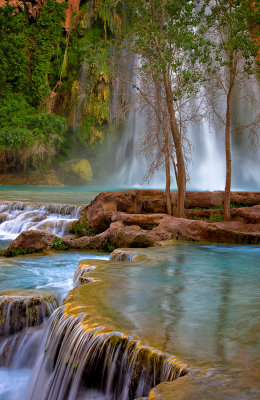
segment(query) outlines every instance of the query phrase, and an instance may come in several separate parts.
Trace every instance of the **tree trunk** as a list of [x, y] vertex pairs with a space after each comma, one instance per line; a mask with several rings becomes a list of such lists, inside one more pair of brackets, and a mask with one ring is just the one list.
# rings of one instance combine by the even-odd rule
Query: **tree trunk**
[[231, 217], [230, 212], [230, 204], [231, 182], [231, 145], [230, 134], [231, 112], [231, 98], [232, 88], [230, 88], [227, 97], [226, 122], [225, 131], [225, 142], [226, 164], [226, 180], [225, 184], [224, 205], [224, 219], [225, 221], [229, 221]]
[[169, 134], [167, 130], [165, 132], [165, 149], [164, 153], [165, 157], [165, 161], [166, 181], [166, 186], [165, 190], [166, 204], [166, 210], [167, 214], [172, 215], [171, 192], [170, 194], [170, 190], [171, 183], [170, 168], [170, 164], [169, 145]]
[[166, 74], [164, 74], [163, 78], [166, 97], [167, 106], [169, 114], [171, 131], [175, 148], [176, 153], [177, 165], [177, 186], [178, 190], [177, 199], [177, 217], [185, 217], [185, 210], [184, 206], [186, 190], [186, 175], [185, 164], [183, 154], [182, 143], [180, 133], [177, 124], [174, 110], [172, 100], [172, 92], [171, 88], [170, 83]]

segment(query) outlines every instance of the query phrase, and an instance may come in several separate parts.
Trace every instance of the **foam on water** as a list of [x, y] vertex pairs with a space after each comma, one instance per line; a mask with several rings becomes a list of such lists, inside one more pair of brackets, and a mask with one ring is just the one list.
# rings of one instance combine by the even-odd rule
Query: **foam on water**
[[63, 236], [69, 233], [72, 224], [79, 216], [82, 207], [73, 205], [51, 204], [32, 203], [18, 202], [4, 201], [0, 203], [0, 240], [14, 240], [21, 232], [32, 229], [36, 229], [40, 230], [44, 229], [59, 236]]
[[30, 369], [14, 369], [0, 368], [0, 400], [16, 400], [20, 399], [21, 393], [23, 393], [28, 383], [31, 371]]

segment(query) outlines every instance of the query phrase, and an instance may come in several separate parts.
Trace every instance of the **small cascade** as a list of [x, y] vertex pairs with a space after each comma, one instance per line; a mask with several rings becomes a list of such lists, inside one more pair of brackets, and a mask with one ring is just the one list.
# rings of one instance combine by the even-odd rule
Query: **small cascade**
[[63, 236], [70, 232], [71, 225], [79, 216], [82, 207], [73, 205], [30, 203], [20, 202], [2, 201], [0, 204], [0, 239], [14, 239], [23, 231], [31, 229], [47, 230], [59, 236]]
[[83, 276], [89, 272], [93, 271], [97, 268], [95, 267], [97, 266], [86, 264], [86, 261], [83, 261], [79, 263], [75, 271], [73, 279], [73, 283], [74, 287], [76, 287], [81, 284], [89, 282], [93, 282], [93, 278], [92, 278], [88, 276]]
[[40, 341], [42, 334], [42, 324], [52, 313], [58, 306], [58, 300], [52, 295], [32, 294], [20, 295], [8, 293], [0, 296], [0, 365], [5, 366], [18, 368], [32, 365], [40, 345]]
[[83, 394], [92, 390], [104, 395], [105, 400], [133, 400], [139, 397], [147, 396], [151, 388], [163, 381], [170, 381], [187, 374], [187, 367], [179, 362], [176, 358], [148, 347], [142, 346], [138, 341], [119, 332], [106, 332], [102, 326], [89, 326], [84, 323], [84, 313], [77, 316], [66, 315], [66, 306], [57, 309], [50, 318], [42, 344], [40, 355], [36, 364], [33, 375], [24, 399], [29, 400], [76, 400]]

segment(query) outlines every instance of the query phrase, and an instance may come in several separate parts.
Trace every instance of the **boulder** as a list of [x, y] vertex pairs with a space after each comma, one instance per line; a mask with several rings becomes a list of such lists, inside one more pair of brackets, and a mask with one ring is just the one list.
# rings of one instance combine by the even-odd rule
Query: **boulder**
[[70, 162], [63, 165], [64, 175], [64, 180], [67, 182], [74, 184], [83, 184], [87, 182], [91, 182], [92, 180], [92, 168], [88, 160], [86, 159], [82, 159], [74, 162]]
[[54, 247], [53, 241], [59, 237], [47, 231], [43, 230], [30, 230], [22, 232], [14, 241], [12, 241], [9, 245], [8, 249], [9, 255], [14, 255], [19, 254], [19, 250], [22, 254], [22, 250], [24, 251], [24, 255], [27, 251], [28, 253], [39, 252], [45, 249], [49, 249]]

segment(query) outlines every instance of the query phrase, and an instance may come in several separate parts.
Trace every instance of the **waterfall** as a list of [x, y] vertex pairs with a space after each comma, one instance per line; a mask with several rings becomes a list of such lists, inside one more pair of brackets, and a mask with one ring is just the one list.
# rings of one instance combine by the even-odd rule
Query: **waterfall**
[[104, 396], [104, 400], [133, 400], [138, 397], [147, 396], [151, 388], [163, 381], [170, 381], [187, 374], [186, 366], [180, 363], [176, 358], [148, 347], [142, 346], [138, 341], [119, 332], [106, 332], [102, 326], [89, 326], [84, 323], [84, 313], [77, 316], [71, 316], [66, 313], [66, 305], [57, 309], [50, 318], [44, 337], [39, 357], [37, 361], [31, 381], [24, 399], [29, 400], [77, 400], [84, 392], [97, 391]]
[[21, 202], [1, 201], [0, 204], [0, 239], [14, 239], [23, 231], [31, 229], [47, 230], [59, 236], [63, 236], [69, 232], [72, 224], [79, 216], [82, 207], [73, 205], [30, 203]]
[[[224, 125], [215, 125], [206, 102], [206, 95], [201, 88], [200, 94], [183, 107], [182, 117], [188, 121], [185, 130], [186, 137], [190, 143], [191, 154], [186, 154], [191, 160], [187, 164], [189, 181], [186, 188], [193, 190], [225, 190], [225, 148]], [[112, 146], [106, 145], [107, 156], [109, 160], [111, 173], [110, 181], [113, 186], [115, 181], [118, 186], [133, 187], [144, 187], [164, 189], [165, 185], [165, 170], [156, 171], [145, 186], [143, 180], [148, 169], [153, 155], [148, 159], [140, 153], [140, 138], [146, 132], [156, 128], [150, 122], [154, 113], [148, 106], [143, 106], [133, 88], [128, 88], [129, 108], [125, 125], [122, 131], [122, 135], [118, 143], [112, 143]], [[257, 107], [260, 102], [259, 83], [256, 78], [251, 77], [245, 85], [241, 93], [234, 92], [232, 108], [232, 126], [233, 132], [231, 136], [232, 168], [232, 190], [260, 190], [260, 181], [259, 170], [260, 166], [259, 125], [258, 128], [258, 135], [255, 135], [255, 146], [251, 146], [251, 138], [247, 126], [259, 117]], [[145, 80], [140, 69], [141, 61], [135, 57], [131, 57], [135, 59], [129, 68], [128, 73], [131, 81], [139, 87], [144, 87], [143, 91], [150, 97], [152, 88]], [[111, 104], [118, 103], [121, 87], [117, 84], [114, 91]], [[225, 115], [223, 108], [225, 98], [215, 96], [220, 114]], [[176, 188], [176, 181], [172, 167], [172, 188]], [[236, 131], [239, 126], [244, 128]]]
[[[225, 160], [224, 139], [222, 132], [218, 132], [209, 126], [208, 122], [204, 122], [201, 126], [193, 126], [189, 128], [188, 135], [193, 150], [191, 156], [192, 160], [188, 166], [190, 180], [187, 185], [188, 189], [195, 190], [224, 190], [225, 184]], [[136, 154], [138, 151], [138, 141], [143, 129], [143, 118], [138, 115], [138, 113], [132, 111], [129, 114], [127, 122], [122, 134], [122, 137], [114, 152], [116, 156], [111, 158], [114, 163], [111, 182], [116, 181], [118, 186], [135, 187], [148, 187], [164, 189], [165, 185], [165, 171], [159, 171], [151, 178], [148, 184], [143, 185], [143, 180], [150, 161]], [[259, 162], [260, 158], [260, 150], [256, 148], [251, 148], [245, 132], [240, 135], [240, 144], [233, 139], [232, 148], [232, 165], [233, 173], [232, 190], [260, 190]], [[172, 173], [173, 180], [172, 188], [176, 188], [176, 183]]]
[[32, 365], [39, 349], [42, 333], [42, 324], [52, 313], [58, 306], [58, 301], [53, 295], [28, 292], [22, 295], [13, 291], [14, 292], [4, 294], [0, 296], [0, 365], [16, 368], [24, 368]]

